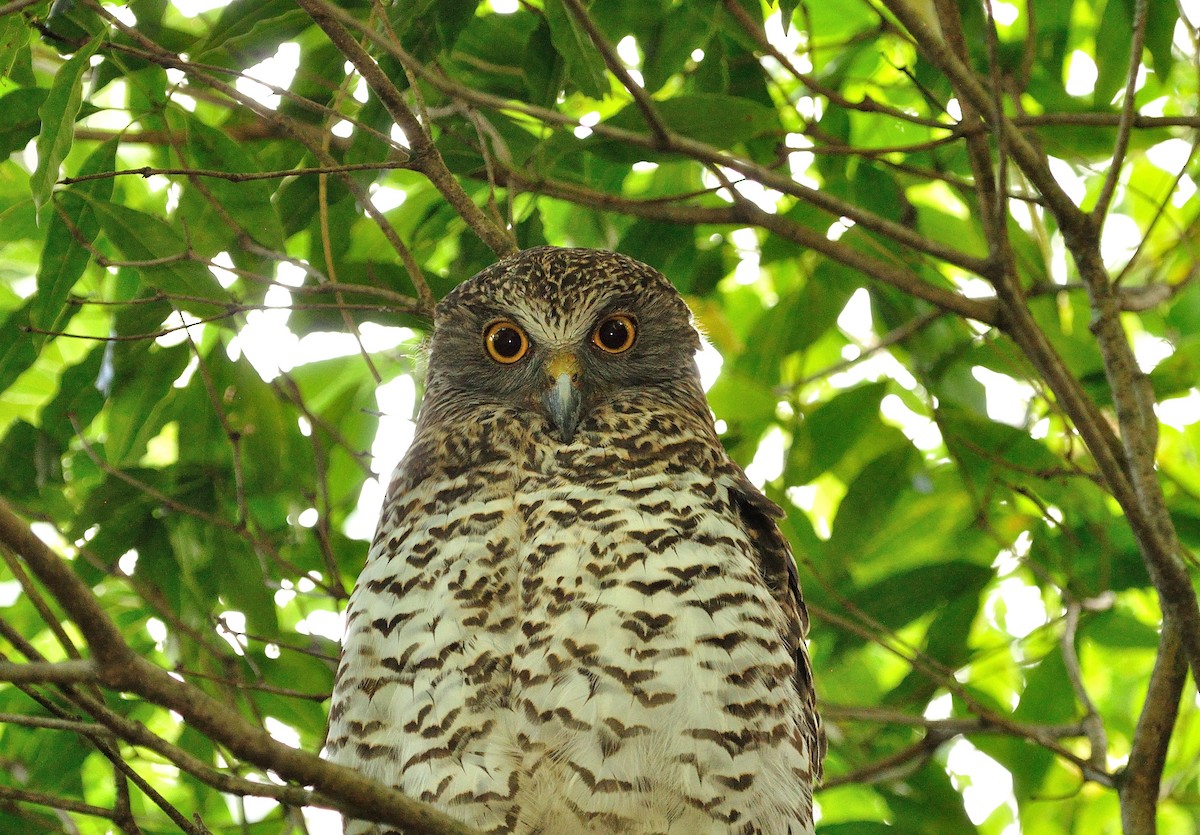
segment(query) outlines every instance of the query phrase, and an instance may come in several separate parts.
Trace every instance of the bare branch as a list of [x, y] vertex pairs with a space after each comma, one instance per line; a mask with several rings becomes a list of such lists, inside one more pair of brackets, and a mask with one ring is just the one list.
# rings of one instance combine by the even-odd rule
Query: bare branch
[[654, 136], [657, 144], [666, 148], [671, 142], [670, 132], [658, 113], [654, 102], [646, 91], [632, 77], [625, 67], [615, 49], [593, 20], [580, 0], [562, 0], [564, 6], [586, 32], [603, 59], [606, 66], [620, 82], [630, 94]]
[[491, 250], [500, 256], [514, 253], [517, 248], [509, 232], [498, 227], [478, 208], [454, 178], [420, 123], [404, 102], [399, 91], [370, 56], [346, 30], [342, 22], [349, 14], [322, 0], [298, 0], [299, 5], [304, 9], [359, 72], [404, 132], [411, 147], [411, 167], [422, 172]]
[[940, 746], [951, 737], [944, 737], [940, 734], [930, 733], [915, 743], [887, 757], [858, 769], [824, 779], [821, 788], [825, 790], [848, 784], [870, 784], [888, 781], [900, 780], [916, 771], [929, 760]]
[[1007, 734], [1035, 741], [1047, 738], [1070, 738], [1084, 736], [1085, 731], [1081, 723], [1036, 725], [1023, 726], [1017, 722], [1002, 727], [992, 723], [984, 716], [942, 719], [932, 719], [922, 716], [884, 708], [835, 704], [822, 702], [821, 713], [824, 718], [836, 721], [853, 721], [891, 725], [901, 725], [923, 728], [931, 732], [951, 735], [994, 734]]
[[[22, 714], [0, 713], [0, 724], [18, 725], [26, 727], [68, 731], [90, 736], [95, 735], [111, 738], [115, 738], [107, 729], [99, 725], [85, 722], [46, 717], [33, 716]], [[22, 667], [35, 666], [37, 662], [28, 664], [6, 664], [3, 666]], [[6, 682], [12, 679], [5, 678]]]
[[1077, 698], [1086, 712], [1082, 723], [1089, 741], [1091, 750], [1089, 759], [1097, 768], [1104, 768], [1106, 764], [1108, 744], [1103, 721], [1087, 691], [1075, 645], [1077, 630], [1082, 607], [1078, 602], [1072, 601], [1067, 605], [1063, 631], [1060, 641], [1061, 650], [1068, 678]]
[[689, 223], [755, 225], [862, 272], [867, 275], [945, 310], [992, 325], [999, 321], [995, 307], [985, 300], [971, 299], [927, 282], [907, 270], [886, 263], [778, 215], [772, 215], [745, 201], [722, 207], [677, 206], [654, 202], [638, 201], [559, 182], [527, 180], [518, 172], [507, 172], [510, 185], [598, 208], [618, 209], [628, 214], [670, 222]]
[[261, 172], [235, 172], [194, 168], [157, 168], [149, 166], [61, 178], [58, 183], [67, 185], [126, 176], [138, 176], [144, 178], [159, 175], [197, 177], [219, 179], [237, 183], [264, 180], [279, 179], [296, 176], [365, 171], [379, 171], [395, 169], [406, 169], [411, 166], [406, 162], [379, 161], [367, 163], [352, 163], [329, 166], [319, 166]]
[[0, 800], [29, 803], [53, 809], [96, 817], [115, 821], [117, 817], [116, 811], [59, 796], [37, 791], [0, 785]]
[[1133, 114], [1136, 110], [1136, 88], [1144, 44], [1148, 17], [1148, 0], [1135, 0], [1129, 65], [1116, 141], [1109, 169], [1092, 212], [1093, 217], [1102, 224], [1106, 216], [1120, 178], [1131, 135]]
[[1178, 629], [1168, 618], [1164, 623], [1159, 649], [1146, 697], [1134, 736], [1132, 749], [1125, 768], [1118, 776], [1122, 824], [1125, 835], [1154, 835], [1157, 830], [1156, 820], [1162, 772], [1178, 714], [1180, 698], [1186, 682], [1188, 667]]
[[21, 556], [35, 576], [47, 587], [84, 635], [105, 685], [119, 691], [132, 692], [181, 714], [189, 725], [226, 746], [238, 756], [302, 785], [313, 785], [339, 809], [350, 811], [358, 818], [397, 824], [435, 835], [470, 835], [470, 830], [427, 805], [421, 804], [348, 768], [331, 763], [277, 742], [263, 729], [249, 724], [235, 711], [191, 685], [179, 681], [133, 652], [85, 583], [14, 514], [6, 502], [0, 499], [0, 541]]
[[89, 660], [74, 660], [72, 661], [16, 664], [0, 663], [0, 681], [17, 684], [74, 684], [83, 683], [94, 684], [102, 681], [96, 663]]

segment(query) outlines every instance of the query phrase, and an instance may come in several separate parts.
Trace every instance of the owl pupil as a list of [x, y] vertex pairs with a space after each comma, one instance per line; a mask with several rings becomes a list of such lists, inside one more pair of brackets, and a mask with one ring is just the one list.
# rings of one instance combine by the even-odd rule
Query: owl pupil
[[496, 353], [505, 358], [513, 358], [522, 351], [522, 340], [520, 335], [514, 328], [498, 328], [492, 335], [492, 344]]
[[599, 329], [598, 338], [602, 345], [610, 350], [617, 351], [624, 347], [627, 343], [629, 336], [628, 328], [622, 320], [614, 319], [602, 324]]

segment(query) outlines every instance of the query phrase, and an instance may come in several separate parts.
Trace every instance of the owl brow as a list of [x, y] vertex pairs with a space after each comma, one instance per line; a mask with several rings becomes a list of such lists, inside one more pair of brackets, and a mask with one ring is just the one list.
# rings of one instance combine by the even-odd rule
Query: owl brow
[[482, 330], [497, 322], [502, 321], [510, 321], [523, 326], [522, 322], [528, 315], [528, 311], [516, 310], [485, 302], [480, 302], [469, 305], [468, 309], [471, 316], [475, 318]]
[[604, 318], [615, 313], [622, 313], [631, 314], [640, 298], [637, 294], [631, 293], [627, 293], [610, 300], [600, 307], [595, 320], [598, 322]]

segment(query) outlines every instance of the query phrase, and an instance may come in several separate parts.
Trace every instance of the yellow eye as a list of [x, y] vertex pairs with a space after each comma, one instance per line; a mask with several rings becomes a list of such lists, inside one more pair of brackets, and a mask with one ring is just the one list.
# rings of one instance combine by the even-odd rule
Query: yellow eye
[[592, 340], [596, 346], [607, 353], [616, 354], [626, 351], [633, 346], [636, 336], [636, 327], [631, 317], [623, 314], [615, 314], [604, 319], [593, 331]]
[[526, 355], [529, 345], [527, 337], [523, 330], [514, 323], [507, 321], [500, 321], [492, 324], [485, 330], [485, 344], [487, 352], [492, 359], [503, 364], [511, 364], [517, 362]]

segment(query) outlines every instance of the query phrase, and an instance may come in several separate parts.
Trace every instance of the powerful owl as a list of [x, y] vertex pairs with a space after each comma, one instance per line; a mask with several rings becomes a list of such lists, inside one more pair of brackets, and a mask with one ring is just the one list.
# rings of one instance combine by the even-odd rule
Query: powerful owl
[[[482, 832], [557, 835], [584, 833], [808, 833], [813, 829], [812, 786], [820, 775], [824, 744], [805, 644], [807, 618], [791, 553], [774, 520], [781, 512], [752, 485], [719, 443], [694, 359], [700, 343], [685, 303], [661, 273], [610, 251], [541, 247], [504, 259], [453, 290], [436, 308], [424, 397], [412, 445], [393, 476], [369, 556], [351, 599], [330, 716], [327, 756], [438, 807]], [[378, 832], [374, 824], [348, 820], [347, 833]]]

